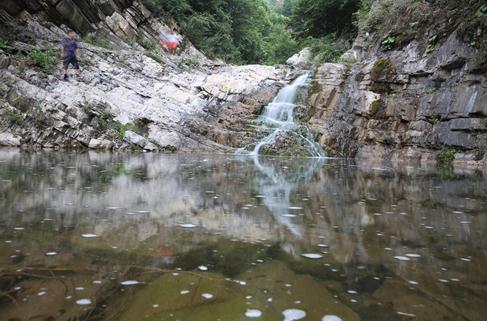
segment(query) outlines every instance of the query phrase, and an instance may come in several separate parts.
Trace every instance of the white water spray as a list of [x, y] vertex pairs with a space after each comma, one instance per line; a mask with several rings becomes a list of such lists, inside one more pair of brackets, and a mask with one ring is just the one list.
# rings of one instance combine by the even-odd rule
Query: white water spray
[[[314, 157], [324, 157], [325, 155], [321, 147], [316, 144], [311, 137], [311, 135], [305, 135], [299, 134], [297, 130], [301, 128], [302, 126], [294, 122], [294, 110], [296, 106], [296, 101], [298, 97], [299, 90], [306, 85], [308, 78], [308, 73], [299, 77], [289, 85], [280, 90], [280, 91], [273, 101], [273, 102], [266, 106], [263, 115], [261, 116], [264, 126], [271, 130], [270, 134], [257, 143], [254, 149], [250, 154], [255, 156], [259, 155], [261, 148], [266, 145], [272, 145], [280, 134], [291, 131], [296, 133], [309, 148], [310, 154]], [[309, 134], [308, 130], [305, 131]]]

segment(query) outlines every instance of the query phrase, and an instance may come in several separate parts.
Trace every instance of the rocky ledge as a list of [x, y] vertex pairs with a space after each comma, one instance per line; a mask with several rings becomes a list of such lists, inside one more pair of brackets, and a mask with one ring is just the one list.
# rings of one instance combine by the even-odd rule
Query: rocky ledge
[[[342, 57], [344, 64], [323, 64], [317, 69], [308, 102], [311, 108], [310, 126], [329, 155], [343, 155], [361, 158], [400, 161], [404, 160], [428, 162], [437, 160], [475, 165], [487, 165], [487, 57], [482, 49], [476, 48], [462, 40], [458, 29], [444, 38], [436, 38], [434, 29], [418, 34], [415, 39], [403, 43], [394, 48], [384, 48], [384, 42], [374, 34], [363, 33], [357, 39], [353, 48]], [[485, 39], [487, 34], [477, 33]]]
[[[157, 19], [138, 1], [108, 1], [113, 7], [104, 11], [90, 2], [81, 2], [71, 9], [81, 11], [81, 4], [89, 6], [82, 16], [62, 20], [78, 30], [94, 32], [82, 39], [80, 52], [83, 72], [80, 80], [60, 81], [61, 62], [56, 60], [49, 65], [49, 55], [57, 57], [58, 40], [65, 34], [66, 27], [52, 22], [52, 10], [56, 10], [60, 17], [64, 16], [61, 4], [47, 8], [27, 4], [7, 7], [0, 10], [1, 36], [0, 55], [0, 146], [30, 146], [44, 148], [139, 149], [150, 151], [203, 151], [224, 152], [249, 144], [253, 138], [251, 123], [260, 113], [264, 105], [272, 99], [280, 86], [287, 71], [283, 68], [257, 65], [243, 66], [232, 66], [209, 60], [186, 41], [180, 56], [170, 56], [156, 46], [157, 31], [168, 27], [164, 21]], [[36, 55], [48, 60], [45, 64]], [[60, 1], [67, 4], [71, 1]]]

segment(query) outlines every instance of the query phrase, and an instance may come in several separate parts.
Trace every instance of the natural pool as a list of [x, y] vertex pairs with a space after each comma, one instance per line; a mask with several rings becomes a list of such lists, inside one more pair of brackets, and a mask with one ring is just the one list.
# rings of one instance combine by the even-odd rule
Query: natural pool
[[260, 158], [230, 156], [85, 153], [30, 153], [4, 149], [0, 154], [0, 320], [192, 320], [196, 321], [275, 320], [375, 320], [484, 320], [487, 313], [487, 174], [480, 171], [455, 171], [404, 165], [395, 168], [370, 164], [355, 164], [345, 160]]

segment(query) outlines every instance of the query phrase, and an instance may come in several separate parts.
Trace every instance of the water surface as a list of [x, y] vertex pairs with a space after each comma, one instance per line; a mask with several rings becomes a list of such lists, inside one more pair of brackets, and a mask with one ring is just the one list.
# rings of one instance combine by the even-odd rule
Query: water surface
[[0, 320], [223, 320], [335, 320], [332, 315], [344, 320], [484, 320], [487, 313], [487, 240], [487, 177], [485, 172], [442, 170], [409, 165], [395, 167], [353, 163], [343, 160], [264, 158], [226, 156], [86, 153], [82, 154], [52, 153], [26, 153], [3, 150], [0, 155]]

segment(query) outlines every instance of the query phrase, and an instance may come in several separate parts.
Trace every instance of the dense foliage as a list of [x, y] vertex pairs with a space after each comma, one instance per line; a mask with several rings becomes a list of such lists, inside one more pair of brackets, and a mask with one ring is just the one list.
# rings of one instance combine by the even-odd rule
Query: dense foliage
[[287, 30], [288, 19], [279, 13], [272, 10], [264, 0], [145, 0], [146, 5], [156, 13], [175, 18], [183, 30], [184, 34], [193, 42], [195, 46], [214, 58], [218, 57], [230, 62], [239, 63], [266, 63], [271, 64], [280, 63], [297, 51], [297, 45], [292, 36]]

